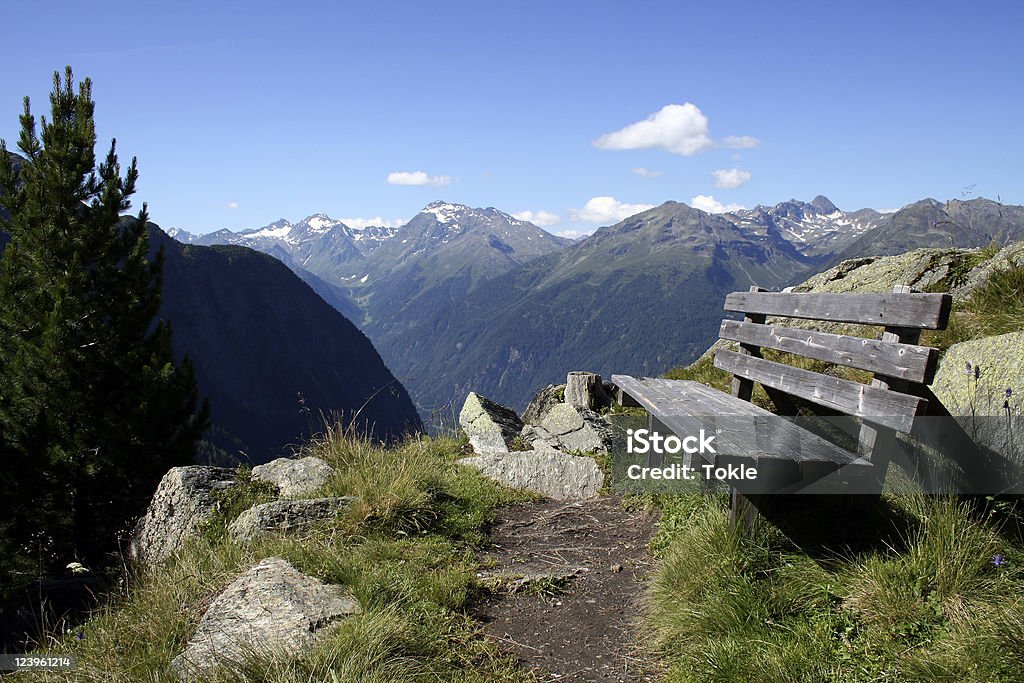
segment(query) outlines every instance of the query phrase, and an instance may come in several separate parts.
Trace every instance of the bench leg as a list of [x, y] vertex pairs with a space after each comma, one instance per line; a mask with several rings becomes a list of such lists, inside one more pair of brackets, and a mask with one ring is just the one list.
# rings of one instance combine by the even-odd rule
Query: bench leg
[[731, 529], [740, 530], [747, 533], [752, 533], [757, 527], [760, 514], [752, 502], [733, 488], [730, 493], [730, 503], [729, 522]]

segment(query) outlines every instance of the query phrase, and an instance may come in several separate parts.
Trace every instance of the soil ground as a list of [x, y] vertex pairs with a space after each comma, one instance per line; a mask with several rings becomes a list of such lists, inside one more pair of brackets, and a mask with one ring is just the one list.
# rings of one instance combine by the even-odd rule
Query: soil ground
[[518, 657], [523, 666], [536, 672], [542, 680], [612, 682], [654, 681], [659, 671], [643, 650], [644, 635], [636, 629], [643, 596], [653, 566], [648, 549], [656, 519], [649, 512], [625, 510], [618, 498], [608, 497], [580, 502], [545, 501], [503, 509], [491, 533], [493, 545], [482, 557], [481, 577], [496, 586], [491, 598], [479, 606], [476, 616], [484, 623], [485, 632]]

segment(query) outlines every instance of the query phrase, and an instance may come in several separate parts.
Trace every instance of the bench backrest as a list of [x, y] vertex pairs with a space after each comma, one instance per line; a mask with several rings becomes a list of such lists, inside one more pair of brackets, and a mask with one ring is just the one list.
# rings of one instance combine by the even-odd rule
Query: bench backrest
[[[757, 288], [727, 295], [724, 309], [744, 313], [744, 321], [723, 319], [720, 338], [740, 343], [739, 352], [719, 350], [714, 357], [715, 366], [733, 373], [733, 394], [749, 402], [754, 382], [759, 382], [781, 410], [790, 395], [891, 430], [909, 433], [917, 416], [926, 413], [929, 402], [914, 388], [931, 382], [936, 369], [938, 350], [918, 345], [921, 329], [945, 329], [951, 309], [951, 295], [912, 292], [908, 286], [899, 285], [890, 293], [814, 293], [768, 292]], [[870, 386], [763, 359], [761, 348], [768, 348], [875, 373]], [[869, 339], [765, 324], [768, 316], [881, 326], [885, 327], [880, 339]]]

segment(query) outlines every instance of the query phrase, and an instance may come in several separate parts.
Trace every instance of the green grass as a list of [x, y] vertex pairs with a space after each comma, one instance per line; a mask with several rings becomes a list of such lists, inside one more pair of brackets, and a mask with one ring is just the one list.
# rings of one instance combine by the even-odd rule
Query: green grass
[[230, 521], [249, 505], [268, 499], [266, 487], [247, 483], [221, 499], [217, 514], [183, 552], [168, 563], [135, 576], [129, 598], [109, 600], [93, 617], [66, 636], [45, 645], [46, 652], [69, 652], [79, 655], [79, 668], [72, 673], [40, 675], [39, 680], [102, 681], [175, 681], [168, 664], [184, 648], [210, 600], [246, 568], [265, 557], [282, 556], [302, 571], [322, 580], [346, 586], [358, 600], [364, 612], [343, 621], [300, 656], [284, 660], [254, 658], [243, 673], [222, 672], [209, 680], [298, 682], [303, 681], [524, 681], [530, 678], [480, 634], [479, 627], [465, 611], [477, 591], [475, 548], [483, 540], [482, 527], [493, 517], [495, 507], [527, 498], [483, 479], [474, 471], [454, 463], [460, 455], [457, 440], [421, 437], [395, 449], [386, 449], [332, 432], [306, 449], [335, 466], [336, 476], [314, 495], [356, 495], [360, 502], [339, 523], [292, 537], [269, 536], [247, 545], [232, 542], [225, 531]]
[[[891, 501], [892, 512], [909, 514], [914, 523], [902, 537], [895, 530], [891, 545], [855, 554], [833, 554], [812, 558], [764, 521], [753, 534], [740, 534], [729, 528], [725, 499], [692, 496], [662, 499], [663, 521], [654, 547], [661, 560], [650, 591], [646, 619], [655, 634], [658, 651], [671, 664], [667, 681], [918, 681], [949, 680], [1017, 681], [1024, 658], [1024, 549], [1019, 538], [964, 503], [949, 499], [910, 496]], [[991, 560], [999, 552], [1009, 563], [997, 568]]]

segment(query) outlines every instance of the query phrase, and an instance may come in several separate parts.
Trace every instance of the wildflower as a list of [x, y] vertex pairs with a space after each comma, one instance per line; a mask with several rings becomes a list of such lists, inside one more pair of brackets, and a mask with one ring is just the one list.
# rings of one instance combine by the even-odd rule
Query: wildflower
[[1007, 399], [1011, 398], [1013, 393], [1012, 388], [1007, 387], [1004, 393], [1004, 397]]
[[998, 553], [992, 557], [992, 565], [998, 568], [1006, 565], [1007, 561], [1002, 553]]
[[79, 631], [76, 635], [76, 640], [80, 640], [79, 641], [84, 639], [84, 631]]
[[979, 364], [974, 366], [974, 371], [973, 375], [975, 380], [977, 381], [980, 377], [980, 368]]
[[75, 575], [79, 575], [86, 574], [91, 571], [79, 562], [71, 562], [65, 567], [69, 572]]
[[966, 362], [965, 373], [970, 377], [972, 373], [972, 365], [970, 362]]

